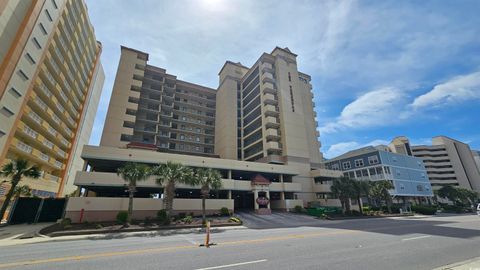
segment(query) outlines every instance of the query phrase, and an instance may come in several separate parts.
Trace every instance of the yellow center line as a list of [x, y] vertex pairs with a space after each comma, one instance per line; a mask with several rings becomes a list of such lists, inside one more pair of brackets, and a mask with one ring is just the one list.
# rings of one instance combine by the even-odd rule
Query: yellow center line
[[[83, 260], [115, 256], [130, 255], [152, 253], [157, 253], [169, 251], [191, 249], [199, 248], [195, 245], [189, 245], [187, 246], [176, 246], [160, 248], [156, 248], [142, 249], [122, 251], [102, 253], [84, 255], [53, 258], [44, 259], [30, 260], [0, 264], [0, 268], [31, 265], [49, 263], [70, 261]], [[346, 234], [358, 233], [358, 231], [344, 230], [346, 231], [332, 232], [309, 233], [303, 234], [291, 234], [283, 236], [241, 240], [235, 241], [229, 241], [217, 243], [217, 245], [235, 245], [259, 243], [274, 241], [278, 241], [304, 238], [309, 237], [314, 237], [331, 235]]]

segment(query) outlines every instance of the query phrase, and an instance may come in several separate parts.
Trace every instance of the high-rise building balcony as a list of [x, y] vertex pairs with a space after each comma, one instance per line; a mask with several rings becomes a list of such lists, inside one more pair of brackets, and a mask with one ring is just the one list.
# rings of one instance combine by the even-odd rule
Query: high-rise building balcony
[[264, 86], [263, 93], [266, 94], [277, 94], [277, 89], [271, 84], [267, 84]]
[[279, 131], [276, 129], [268, 128], [270, 129], [266, 129], [265, 133], [267, 141], [276, 141], [280, 140], [280, 138]]
[[263, 98], [265, 104], [277, 105], [278, 103], [278, 102], [274, 95], [272, 94], [265, 94]]
[[279, 115], [279, 111], [276, 106], [272, 105], [265, 105], [265, 115], [268, 116], [277, 116]]
[[276, 117], [269, 116], [265, 118], [265, 125], [267, 129], [270, 128], [279, 128], [280, 126], [280, 124]]
[[274, 80], [273, 74], [269, 73], [264, 73], [262, 77], [263, 77], [262, 80], [263, 83], [270, 83], [274, 84], [275, 82], [275, 78]]

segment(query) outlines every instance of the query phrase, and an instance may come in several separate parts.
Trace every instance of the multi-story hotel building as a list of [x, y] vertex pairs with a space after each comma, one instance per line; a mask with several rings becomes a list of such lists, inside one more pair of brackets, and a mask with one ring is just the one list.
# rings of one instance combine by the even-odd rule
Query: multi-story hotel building
[[165, 69], [148, 65], [148, 54], [122, 46], [120, 61], [115, 80], [109, 107], [101, 140], [101, 146], [144, 148], [167, 152], [210, 156], [214, 156], [214, 137], [216, 90], [176, 79], [174, 75], [167, 74]]
[[[80, 157], [82, 146], [88, 142], [105, 75], [100, 62], [101, 44], [96, 41], [93, 27], [90, 22], [84, 0], [2, 0], [0, 6], [0, 165], [17, 158], [27, 159], [33, 165], [37, 165], [42, 171], [42, 177], [36, 180], [24, 179], [22, 183], [28, 185], [32, 190], [33, 195], [43, 197], [62, 196], [75, 190], [73, 183], [75, 172], [83, 167], [83, 161]], [[3, 186], [1, 190], [5, 193], [10, 186]]]
[[[169, 161], [175, 161], [191, 167], [207, 167], [219, 170], [223, 179], [222, 188], [211, 195], [216, 199], [206, 204], [217, 210], [223, 205], [231, 209], [248, 208], [269, 213], [270, 208], [287, 209], [316, 200], [318, 192], [329, 192], [329, 185], [314, 185], [314, 179], [340, 177], [343, 173], [323, 169], [313, 102], [313, 94], [309, 76], [298, 71], [296, 57], [288, 48], [275, 48], [270, 54], [265, 53], [249, 68], [239, 63], [227, 61], [219, 72], [219, 89], [212, 89], [179, 80], [164, 69], [148, 65], [148, 53], [121, 46], [121, 56], [100, 146], [84, 146], [82, 156], [86, 163], [84, 171], [77, 174], [75, 184], [82, 188], [87, 198], [72, 198], [67, 213], [74, 219], [78, 209], [103, 210], [96, 216], [89, 216], [92, 220], [113, 215], [124, 206], [121, 199], [115, 201], [112, 197], [125, 197], [124, 181], [116, 175], [116, 170], [128, 161], [140, 162], [152, 165]], [[158, 200], [148, 199], [153, 193], [162, 194], [162, 187], [156, 185], [153, 178], [138, 184], [139, 210], [151, 211], [160, 207]], [[200, 197], [199, 188], [179, 185], [174, 209], [178, 211], [191, 211], [200, 209], [200, 202], [193, 200]], [[269, 205], [259, 205], [258, 200], [262, 196], [270, 199]], [[335, 200], [329, 200], [329, 204], [335, 204]], [[94, 209], [88, 205], [97, 205]], [[110, 207], [112, 211], [104, 210]]]
[[410, 146], [408, 139], [404, 137], [400, 140], [397, 138], [392, 141], [390, 150], [395, 151], [399, 149], [407, 149], [408, 154], [422, 159], [427, 171], [428, 177], [434, 190], [446, 185], [451, 185], [478, 191], [480, 191], [480, 173], [469, 145], [445, 136], [437, 136], [432, 139], [432, 145], [420, 145]]

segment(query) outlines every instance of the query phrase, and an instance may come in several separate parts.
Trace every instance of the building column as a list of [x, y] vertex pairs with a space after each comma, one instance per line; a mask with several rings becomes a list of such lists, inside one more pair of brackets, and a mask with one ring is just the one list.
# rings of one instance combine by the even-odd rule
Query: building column
[[[266, 196], [270, 201], [271, 202], [270, 198], [270, 194], [269, 190], [267, 191], [266, 192]], [[270, 209], [270, 203], [268, 203], [267, 206], [268, 209]]]
[[232, 170], [228, 170], [228, 179], [232, 179]]
[[230, 190], [228, 190], [228, 199], [232, 199], [232, 191]]
[[283, 191], [281, 192], [280, 193], [280, 200], [285, 200], [285, 192]]
[[254, 209], [257, 210], [259, 209], [259, 206], [256, 201], [257, 201], [258, 197], [258, 190], [255, 189], [254, 192]]
[[284, 182], [283, 175], [284, 174], [280, 174], [279, 179], [281, 184], [282, 183]]

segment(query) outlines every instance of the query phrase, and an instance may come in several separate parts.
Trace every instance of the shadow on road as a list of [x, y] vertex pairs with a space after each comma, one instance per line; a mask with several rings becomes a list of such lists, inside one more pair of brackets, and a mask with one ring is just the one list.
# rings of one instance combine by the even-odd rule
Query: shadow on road
[[[415, 233], [456, 238], [471, 238], [480, 236], [480, 219], [469, 215], [445, 216], [436, 217], [382, 218], [359, 219], [341, 220], [331, 221], [318, 219], [310, 216], [298, 214], [281, 212], [273, 212], [272, 215], [256, 215], [251, 212], [241, 212], [237, 214], [243, 221], [245, 226], [251, 229], [264, 229], [304, 227], [312, 227], [334, 229], [339, 229], [360, 231], [401, 236]], [[472, 224], [475, 229], [469, 228], [462, 228], [462, 223]], [[454, 221], [455, 217], [458, 217], [459, 221]]]

